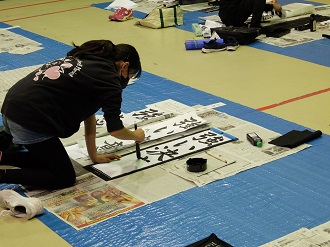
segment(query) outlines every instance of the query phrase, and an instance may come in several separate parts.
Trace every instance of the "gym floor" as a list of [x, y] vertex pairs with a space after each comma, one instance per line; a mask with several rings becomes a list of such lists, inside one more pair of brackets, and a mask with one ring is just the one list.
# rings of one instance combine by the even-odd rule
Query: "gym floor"
[[[269, 48], [269, 46], [256, 43], [241, 47], [235, 52], [228, 51], [203, 55], [202, 51], [187, 51], [184, 47], [184, 41], [195, 38], [191, 30], [173, 27], [161, 29], [152, 29], [134, 25], [137, 19], [133, 19], [123, 22], [112, 22], [107, 19], [111, 12], [96, 6], [106, 1], [88, 0], [37, 0], [33, 1], [21, 0], [0, 0], [0, 23], [11, 26], [16, 26], [25, 31], [66, 45], [79, 44], [91, 39], [109, 39], [116, 43], [128, 43], [136, 47], [141, 57], [143, 70], [160, 78], [169, 80], [187, 87], [218, 97], [220, 102], [224, 99], [249, 109], [264, 113], [270, 122], [274, 119], [279, 123], [288, 124], [293, 123], [314, 130], [320, 130], [325, 134], [321, 137], [329, 144], [330, 124], [330, 67], [330, 40], [326, 39], [307, 45], [300, 45], [299, 49]], [[88, 230], [70, 236], [72, 230], [62, 232], [46, 223], [47, 219], [38, 218], [28, 221], [14, 218], [9, 221], [0, 221], [0, 246], [49, 246], [119, 246], [113, 242], [101, 241], [99, 245], [92, 243], [88, 244], [89, 238], [96, 238], [96, 231], [91, 230], [89, 235]], [[138, 239], [133, 240], [134, 245], [124, 244], [120, 246], [183, 246], [209, 235], [199, 235], [194, 239], [178, 231], [175, 242], [161, 233], [157, 236], [151, 234], [148, 238], [148, 231], [158, 227], [149, 225], [148, 229], [142, 235], [143, 229], [134, 229], [133, 225], [130, 233], [121, 231], [114, 234], [113, 229], [97, 229], [107, 235], [118, 234], [118, 238], [128, 235], [137, 236], [135, 231], [141, 231]], [[217, 228], [212, 224], [213, 229], [219, 229], [218, 236], [222, 237], [220, 231], [224, 233], [224, 238], [230, 243], [236, 246], [256, 246], [272, 240], [284, 233], [279, 231], [277, 235], [260, 237], [262, 232], [255, 233], [259, 237], [243, 233], [239, 228], [240, 220], [230, 225], [224, 225], [218, 221]], [[325, 201], [320, 203], [326, 208], [321, 217], [317, 217], [317, 207], [311, 207], [310, 212], [315, 218], [304, 219], [305, 223], [297, 223], [288, 228], [286, 234], [305, 226], [323, 223], [330, 220], [330, 209], [328, 205], [330, 182], [328, 176], [319, 186], [323, 188], [321, 196]], [[314, 154], [322, 157], [320, 172], [316, 177], [322, 177], [329, 173], [329, 148]], [[159, 217], [159, 226], [170, 224], [166, 219], [166, 210]], [[54, 57], [62, 57], [66, 53], [52, 50]], [[197, 97], [193, 99], [183, 93], [181, 94], [195, 104], [199, 104]], [[322, 0], [313, 4], [330, 4], [330, 0]], [[183, 221], [195, 220], [187, 214], [188, 219], [181, 215]], [[254, 172], [260, 173], [259, 167], [249, 171], [250, 175]], [[280, 226], [268, 225], [276, 232]], [[186, 223], [173, 218], [177, 225]], [[204, 229], [210, 227], [204, 222], [200, 227]], [[171, 99], [171, 88], [167, 96]], [[258, 119], [253, 119], [254, 123], [259, 124]], [[137, 103], [145, 100], [136, 98]], [[243, 176], [237, 179], [247, 181]], [[286, 4], [291, 2], [285, 1], [278, 3]], [[195, 233], [200, 229], [190, 229]], [[44, 63], [36, 60], [34, 64]], [[0, 64], [4, 62], [0, 55]], [[233, 115], [238, 115], [234, 112], [227, 112]], [[275, 182], [279, 186], [280, 178]], [[180, 196], [171, 200], [180, 200]], [[251, 242], [246, 238], [250, 235]], [[226, 231], [232, 232], [226, 236]], [[19, 64], [16, 56], [14, 60]], [[303, 216], [304, 209], [300, 209]], [[318, 63], [318, 60], [327, 61]], [[128, 214], [125, 219], [130, 219]], [[186, 192], [182, 192], [183, 198]]]

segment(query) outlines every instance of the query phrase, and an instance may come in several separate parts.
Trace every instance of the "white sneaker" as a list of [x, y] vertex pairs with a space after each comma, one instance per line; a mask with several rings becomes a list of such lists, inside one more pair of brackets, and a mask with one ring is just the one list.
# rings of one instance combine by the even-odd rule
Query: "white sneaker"
[[12, 215], [16, 216], [17, 217], [25, 217], [28, 219], [30, 219], [37, 215], [41, 214], [45, 211], [44, 210], [41, 200], [37, 198], [32, 198], [21, 196], [20, 194], [13, 190], [1, 190], [0, 193], [0, 206], [10, 209]]

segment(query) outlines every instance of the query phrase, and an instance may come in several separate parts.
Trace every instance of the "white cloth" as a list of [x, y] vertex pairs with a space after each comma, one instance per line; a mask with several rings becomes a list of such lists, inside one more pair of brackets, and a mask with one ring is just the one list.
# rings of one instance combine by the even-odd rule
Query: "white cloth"
[[106, 9], [110, 10], [111, 9], [117, 9], [123, 7], [127, 9], [132, 9], [138, 6], [137, 4], [129, 0], [117, 0], [113, 1], [110, 5], [105, 8]]

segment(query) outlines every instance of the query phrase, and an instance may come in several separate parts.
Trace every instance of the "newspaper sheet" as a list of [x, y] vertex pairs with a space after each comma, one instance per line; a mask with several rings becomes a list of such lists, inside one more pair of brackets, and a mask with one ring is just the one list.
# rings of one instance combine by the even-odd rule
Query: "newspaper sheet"
[[323, 224], [313, 228], [312, 229], [302, 228], [298, 230], [287, 235], [265, 244], [260, 246], [261, 247], [315, 247], [319, 246], [326, 247], [330, 247], [330, 221]]
[[[257, 36], [257, 40], [268, 44], [280, 47], [286, 47], [293, 46], [313, 41], [323, 39], [322, 34], [326, 34], [330, 35], [330, 20], [325, 21], [316, 23], [316, 31], [311, 33], [309, 29], [302, 31], [298, 31], [294, 29], [291, 29], [291, 32], [279, 38], [267, 37], [264, 35]], [[330, 16], [330, 5], [322, 5], [320, 6], [315, 6], [315, 13], [319, 15], [326, 16]], [[268, 23], [264, 23], [263, 26], [285, 22], [285, 21], [298, 19], [304, 17], [309, 17], [309, 13], [308, 15], [302, 15], [297, 17], [285, 18], [280, 18], [272, 20]]]
[[78, 230], [95, 224], [110, 218], [144, 205], [145, 203], [137, 198], [120, 190], [113, 186], [108, 184], [92, 174], [88, 173], [77, 178], [77, 181], [75, 186], [65, 189], [54, 191], [31, 191], [26, 194], [40, 199], [46, 209], [73, 227]]
[[22, 55], [34, 52], [43, 49], [43, 47], [41, 47], [41, 43], [34, 41], [23, 36], [10, 31], [9, 29], [0, 29], [0, 53], [5, 52], [7, 52], [13, 54], [18, 54]]
[[[206, 158], [208, 167], [204, 173], [191, 173], [186, 171], [185, 159], [177, 159], [161, 165], [162, 168], [170, 172], [195, 183], [196, 185], [201, 186], [223, 178], [231, 176], [243, 171], [262, 165], [275, 160], [295, 153], [309, 147], [311, 145], [304, 144], [292, 149], [277, 146], [267, 143], [270, 141], [280, 136], [280, 134], [244, 120], [226, 114], [215, 110], [208, 110], [198, 115], [208, 121], [210, 125], [238, 138], [238, 140], [215, 147], [201, 153], [196, 154], [195, 156]], [[263, 146], [260, 148], [252, 145], [246, 138], [246, 133], [255, 132], [263, 139]]]

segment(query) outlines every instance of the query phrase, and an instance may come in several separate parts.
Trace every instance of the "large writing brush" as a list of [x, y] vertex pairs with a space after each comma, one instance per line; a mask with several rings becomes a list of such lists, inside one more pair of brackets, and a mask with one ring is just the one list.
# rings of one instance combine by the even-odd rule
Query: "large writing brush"
[[[137, 159], [140, 159], [141, 158], [140, 147], [139, 143], [136, 143], [136, 153]], [[137, 128], [137, 124], [134, 124], [135, 131]]]

